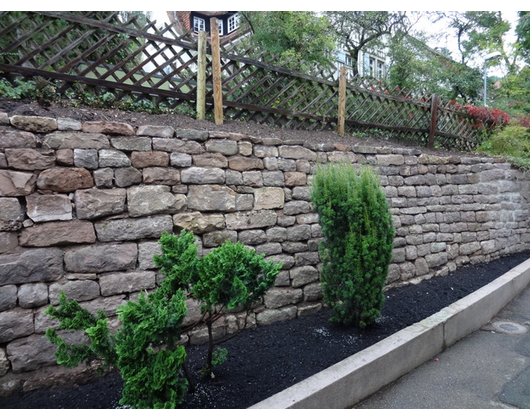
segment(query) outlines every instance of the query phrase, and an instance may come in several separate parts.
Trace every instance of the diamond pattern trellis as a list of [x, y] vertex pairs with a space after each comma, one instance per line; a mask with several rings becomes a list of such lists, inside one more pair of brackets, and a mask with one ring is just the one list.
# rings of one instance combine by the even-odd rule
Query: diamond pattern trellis
[[[134, 16], [125, 22], [118, 12], [0, 12], [0, 72], [8, 73], [7, 79], [12, 81], [15, 75], [30, 77], [40, 76], [53, 81], [59, 93], [78, 94], [80, 85], [100, 96], [110, 90], [118, 100], [135, 102], [147, 100], [170, 108], [184, 102], [192, 104], [196, 101], [197, 50], [195, 42], [176, 35], [172, 26], [157, 28], [148, 18], [142, 26]], [[292, 129], [313, 130], [336, 130], [338, 118], [338, 69], [334, 66], [306, 69], [304, 74], [294, 70], [299, 63], [284, 62], [268, 53], [256, 50], [239, 39], [239, 43], [224, 45], [222, 53], [223, 105], [228, 117], [258, 122]], [[424, 146], [428, 145], [432, 98], [415, 92], [406, 92], [370, 78], [357, 78], [347, 81], [346, 132], [351, 133], [373, 133], [406, 140]], [[473, 150], [482, 140], [482, 132], [476, 128], [473, 118], [460, 110], [455, 102], [441, 100], [438, 105], [436, 131], [431, 133], [436, 145], [448, 149]], [[214, 107], [211, 68], [207, 75], [206, 100], [209, 111]]]

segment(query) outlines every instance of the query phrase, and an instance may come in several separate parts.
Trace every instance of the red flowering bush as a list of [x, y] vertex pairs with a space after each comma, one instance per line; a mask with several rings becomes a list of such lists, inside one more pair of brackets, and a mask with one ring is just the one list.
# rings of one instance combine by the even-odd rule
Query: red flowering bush
[[464, 105], [463, 107], [468, 114], [474, 117], [475, 121], [474, 128], [479, 128], [489, 130], [507, 125], [511, 118], [508, 114], [497, 109], [490, 109], [486, 107], [478, 107], [471, 105]]

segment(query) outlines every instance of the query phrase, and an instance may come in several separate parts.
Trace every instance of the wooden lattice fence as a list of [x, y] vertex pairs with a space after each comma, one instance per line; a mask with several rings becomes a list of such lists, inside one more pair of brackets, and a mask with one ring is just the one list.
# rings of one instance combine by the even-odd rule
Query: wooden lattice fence
[[[17, 75], [28, 77], [40, 76], [54, 83], [58, 93], [74, 98], [87, 90], [99, 98], [111, 91], [113, 100], [130, 103], [147, 102], [157, 107], [173, 109], [183, 104], [195, 105], [197, 98], [197, 73], [198, 49], [196, 43], [176, 34], [172, 26], [158, 27], [148, 19], [142, 24], [135, 17], [124, 22], [118, 12], [0, 12], [0, 72], [4, 72], [12, 82]], [[337, 130], [338, 110], [339, 68], [313, 68], [311, 74], [302, 74], [289, 68], [270, 64], [278, 59], [239, 44], [238, 50], [229, 45], [220, 53], [223, 111], [228, 118], [241, 119], [293, 129], [312, 130]], [[419, 145], [436, 145], [448, 149], [473, 150], [481, 141], [482, 132], [474, 128], [475, 122], [471, 116], [458, 110], [451, 101], [440, 100], [437, 96], [418, 96], [387, 87], [378, 81], [366, 79], [351, 79], [346, 82], [345, 133], [372, 133], [376, 130], [388, 137], [400, 138]], [[214, 109], [214, 101], [211, 48], [207, 47], [205, 100], [207, 112]]]

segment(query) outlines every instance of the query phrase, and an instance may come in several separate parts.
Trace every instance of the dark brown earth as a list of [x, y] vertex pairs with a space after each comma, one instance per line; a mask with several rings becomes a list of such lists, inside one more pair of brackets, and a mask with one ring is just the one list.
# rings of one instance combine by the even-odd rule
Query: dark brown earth
[[[182, 407], [186, 409], [244, 409], [372, 345], [398, 331], [435, 313], [495, 279], [530, 257], [530, 251], [496, 259], [486, 264], [469, 265], [446, 276], [425, 280], [418, 284], [389, 289], [385, 292], [386, 300], [381, 316], [375, 324], [365, 329], [348, 328], [328, 322], [329, 312], [325, 309], [313, 315], [265, 326], [248, 329], [222, 345], [230, 352], [227, 361], [215, 370], [215, 379], [207, 381], [200, 378], [198, 372], [205, 363], [206, 346], [187, 347], [190, 368], [198, 382], [197, 392], [188, 395]], [[0, 399], [0, 409], [107, 409], [118, 408], [122, 384], [118, 374], [113, 373], [85, 385], [72, 385], [21, 393]]]
[[[15, 115], [38, 116], [56, 118], [71, 118], [81, 122], [92, 121], [110, 121], [127, 123], [135, 127], [143, 125], [166, 125], [175, 128], [189, 128], [208, 131], [217, 131], [243, 134], [255, 137], [268, 138], [277, 138], [287, 140], [302, 140], [310, 143], [317, 142], [345, 143], [354, 145], [398, 147], [411, 147], [391, 141], [371, 137], [347, 135], [343, 137], [332, 131], [308, 131], [283, 129], [252, 122], [225, 120], [222, 125], [216, 125], [213, 121], [203, 120], [197, 120], [188, 116], [179, 114], [150, 114], [146, 112], [138, 112], [124, 111], [117, 109], [108, 109], [84, 107], [79, 108], [53, 103], [47, 107], [42, 107], [36, 101], [20, 100], [8, 100], [0, 97], [0, 112], [7, 112], [10, 117]], [[466, 153], [451, 152], [440, 149], [430, 149], [414, 146], [414, 148], [426, 153], [445, 156], [470, 155]]]
[[[530, 257], [530, 252], [503, 257], [487, 264], [479, 264], [459, 269], [447, 276], [424, 281], [419, 284], [389, 289], [386, 293], [386, 302], [381, 315], [375, 324], [365, 329], [347, 328], [327, 322], [330, 313], [325, 309], [314, 315], [266, 326], [248, 329], [223, 345], [229, 352], [228, 360], [215, 371], [215, 379], [207, 381], [200, 378], [198, 372], [205, 363], [206, 346], [187, 348], [190, 367], [198, 382], [197, 392], [189, 395], [181, 408], [234, 408], [246, 408], [324, 369], [402, 329], [429, 316], [483, 286]], [[251, 136], [267, 138], [273, 137], [288, 140], [325, 141], [376, 146], [407, 147], [387, 141], [368, 137], [340, 136], [332, 132], [283, 130], [253, 123], [230, 121], [217, 125], [209, 121], [198, 121], [183, 115], [162, 115], [114, 110], [64, 107], [54, 104], [46, 109], [34, 102], [0, 99], [0, 112], [6, 112], [10, 115], [29, 115], [72, 118], [81, 121], [110, 121], [125, 122], [137, 127], [141, 125], [168, 125], [173, 127], [246, 134]], [[17, 394], [0, 399], [0, 409], [65, 409], [118, 408], [122, 384], [119, 374], [112, 373], [91, 383], [58, 387]], [[448, 152], [414, 147], [420, 151], [442, 155], [456, 155]]]

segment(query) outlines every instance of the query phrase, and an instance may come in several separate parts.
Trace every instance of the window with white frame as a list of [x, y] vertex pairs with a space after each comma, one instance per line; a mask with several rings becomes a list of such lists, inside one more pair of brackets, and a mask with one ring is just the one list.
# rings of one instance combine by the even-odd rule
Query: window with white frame
[[199, 33], [200, 31], [204, 31], [206, 26], [205, 21], [204, 19], [198, 17], [194, 17], [193, 20], [193, 30], [195, 33]]
[[218, 32], [219, 36], [220, 36], [224, 35], [223, 28], [224, 28], [223, 24], [223, 20], [218, 20]]
[[367, 68], [368, 75], [375, 78], [380, 80], [384, 79], [385, 75], [385, 62], [382, 60], [372, 56], [369, 56], [367, 62], [368, 65]]
[[232, 32], [240, 27], [240, 17], [239, 13], [236, 13], [228, 18], [228, 33]]

